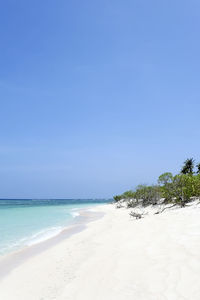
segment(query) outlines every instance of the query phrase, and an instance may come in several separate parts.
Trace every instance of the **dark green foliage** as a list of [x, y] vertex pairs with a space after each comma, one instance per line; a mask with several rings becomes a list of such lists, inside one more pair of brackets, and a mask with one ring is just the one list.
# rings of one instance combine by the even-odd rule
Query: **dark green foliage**
[[127, 203], [127, 207], [135, 207], [139, 204], [144, 206], [151, 205], [156, 205], [163, 197], [163, 203], [171, 203], [180, 205], [182, 207], [186, 205], [193, 197], [200, 197], [200, 164], [197, 165], [197, 171], [195, 176], [194, 169], [194, 159], [192, 158], [186, 160], [180, 174], [173, 176], [171, 172], [167, 172], [159, 176], [158, 181], [158, 185], [149, 186], [145, 185], [140, 185], [136, 187], [135, 191], [130, 190], [121, 195], [115, 196], [114, 198], [116, 202], [122, 199], [128, 200]]
[[181, 171], [182, 174], [193, 174], [194, 166], [194, 162], [195, 162], [193, 158], [189, 158], [191, 159], [188, 159], [185, 161]]
[[152, 204], [154, 205], [157, 204], [157, 203], [161, 196], [160, 187], [158, 186], [152, 186], [140, 185], [136, 188], [135, 195], [135, 199], [139, 201], [140, 200], [142, 200], [142, 205], [145, 206]]
[[200, 174], [200, 163], [196, 165], [197, 169], [197, 174]]
[[130, 191], [127, 191], [120, 195], [117, 195], [113, 197], [116, 202], [117, 202], [123, 199], [128, 199], [126, 200], [131, 199], [135, 197], [135, 192], [131, 191], [133, 190], [128, 190]]
[[122, 195], [124, 199], [131, 199], [135, 197], [135, 192], [131, 190], [124, 192]]
[[122, 195], [117, 195], [113, 197], [116, 202], [120, 201], [122, 199]]

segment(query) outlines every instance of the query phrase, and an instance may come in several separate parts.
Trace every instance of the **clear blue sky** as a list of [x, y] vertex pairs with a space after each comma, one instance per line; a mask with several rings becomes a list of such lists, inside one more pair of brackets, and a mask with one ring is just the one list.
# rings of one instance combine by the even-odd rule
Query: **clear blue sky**
[[108, 197], [134, 187], [140, 183], [154, 183], [159, 175], [165, 171], [177, 172], [186, 158], [192, 156], [200, 161], [200, 41], [199, 37], [200, 21], [200, 2], [196, 0], [165, 0], [161, 1], [137, 0], [87, 0], [83, 1], [49, 0], [2, 0], [0, 4], [0, 197], [35, 197], [66, 198]]

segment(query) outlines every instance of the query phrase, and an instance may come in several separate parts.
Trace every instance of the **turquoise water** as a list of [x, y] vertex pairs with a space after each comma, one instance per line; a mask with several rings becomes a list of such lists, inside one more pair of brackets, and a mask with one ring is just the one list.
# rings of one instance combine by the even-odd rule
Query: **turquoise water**
[[78, 209], [89, 207], [96, 205], [109, 202], [108, 200], [35, 200], [24, 200], [14, 199], [12, 200], [0, 200], [0, 255], [18, 250], [22, 248], [39, 242], [54, 236], [60, 232], [78, 216]]

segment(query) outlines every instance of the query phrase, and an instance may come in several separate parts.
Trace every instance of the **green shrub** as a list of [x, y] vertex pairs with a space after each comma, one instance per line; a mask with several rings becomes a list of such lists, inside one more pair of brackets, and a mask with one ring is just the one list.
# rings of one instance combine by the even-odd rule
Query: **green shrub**
[[121, 195], [117, 195], [112, 198], [117, 202], [121, 200], [122, 198], [122, 196]]
[[157, 204], [160, 199], [163, 198], [165, 203], [174, 203], [184, 207], [187, 202], [191, 201], [192, 197], [200, 197], [200, 164], [197, 165], [197, 170], [195, 174], [194, 169], [194, 159], [187, 159], [184, 163], [183, 167], [180, 174], [174, 176], [169, 172], [164, 173], [158, 177], [158, 185], [146, 186], [148, 185], [138, 185], [134, 191], [130, 190], [125, 192], [121, 195], [114, 196], [114, 200], [117, 201], [123, 199], [127, 200], [127, 207], [136, 207], [139, 203], [145, 206], [152, 204], [154, 205]]

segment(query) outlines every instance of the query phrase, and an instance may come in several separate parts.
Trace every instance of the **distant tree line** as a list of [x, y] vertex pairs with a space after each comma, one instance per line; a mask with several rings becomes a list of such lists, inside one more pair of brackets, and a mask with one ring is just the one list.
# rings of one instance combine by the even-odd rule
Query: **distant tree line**
[[117, 202], [123, 199], [127, 200], [127, 207], [133, 207], [141, 204], [144, 206], [150, 205], [154, 205], [158, 204], [162, 200], [163, 203], [172, 203], [177, 204], [183, 207], [195, 197], [200, 197], [200, 162], [196, 166], [194, 158], [190, 158], [185, 161], [180, 173], [174, 176], [171, 172], [167, 172], [159, 176], [158, 180], [156, 185], [150, 185], [152, 186], [144, 185], [138, 185], [135, 190], [130, 190], [123, 193], [124, 194], [114, 196], [114, 200]]

